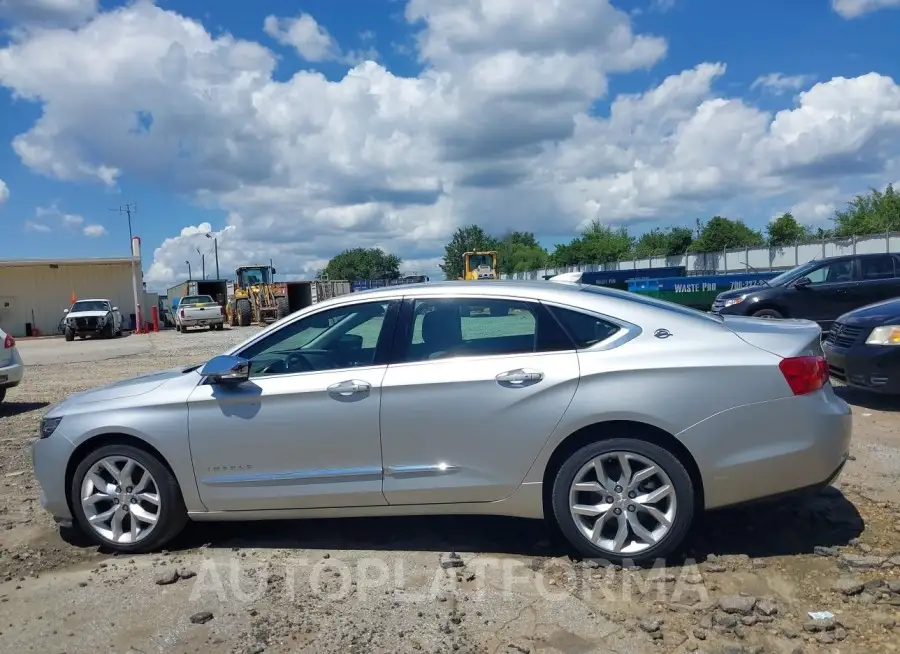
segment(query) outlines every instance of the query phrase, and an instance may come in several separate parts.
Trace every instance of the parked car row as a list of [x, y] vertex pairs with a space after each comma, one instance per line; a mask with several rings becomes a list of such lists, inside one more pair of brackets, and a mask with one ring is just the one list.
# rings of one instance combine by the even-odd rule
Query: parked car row
[[900, 394], [900, 327], [900, 257], [894, 253], [840, 256], [809, 262], [786, 272], [758, 287], [729, 291], [719, 295], [712, 308], [713, 312], [722, 315], [740, 315], [764, 318], [796, 318], [813, 320], [821, 326], [825, 335], [823, 347], [832, 377], [849, 386], [887, 394]]

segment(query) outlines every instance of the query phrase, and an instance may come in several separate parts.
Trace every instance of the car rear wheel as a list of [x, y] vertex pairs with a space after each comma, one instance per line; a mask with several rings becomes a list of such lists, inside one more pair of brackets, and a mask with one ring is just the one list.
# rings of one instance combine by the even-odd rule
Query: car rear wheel
[[569, 542], [584, 556], [619, 563], [627, 561], [637, 562], [666, 557], [678, 548], [687, 534], [693, 519], [695, 496], [691, 478], [679, 460], [665, 449], [645, 441], [627, 438], [614, 438], [589, 444], [574, 452], [559, 468], [552, 490], [552, 506], [556, 521]]
[[96, 543], [116, 552], [131, 553], [152, 551], [169, 542], [182, 531], [187, 522], [186, 509], [177, 482], [172, 474], [156, 457], [141, 449], [127, 445], [108, 445], [91, 452], [77, 465], [70, 490], [71, 504], [79, 527]]
[[7, 394], [7, 389], [5, 388], [0, 388], [0, 405], [5, 400], [6, 392]]
[[775, 310], [768, 309], [764, 309], [755, 312], [751, 315], [754, 317], [770, 319], [781, 319], [783, 318], [782, 314]]

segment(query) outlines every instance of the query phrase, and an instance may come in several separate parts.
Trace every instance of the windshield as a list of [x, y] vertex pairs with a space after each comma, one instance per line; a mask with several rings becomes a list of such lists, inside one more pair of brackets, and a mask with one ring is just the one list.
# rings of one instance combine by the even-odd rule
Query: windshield
[[98, 311], [109, 311], [110, 309], [108, 302], [100, 300], [89, 300], [87, 301], [79, 301], [73, 304], [70, 310], [71, 313], [79, 312]]
[[493, 269], [493, 256], [485, 254], [483, 255], [472, 255], [469, 259], [469, 270], [472, 271], [477, 270], [481, 266], [486, 266]]
[[199, 304], [208, 303], [213, 303], [211, 296], [207, 295], [201, 295], [197, 296], [187, 296], [183, 298], [180, 304], [183, 306]]
[[821, 262], [814, 260], [786, 271], [767, 281], [770, 286], [775, 286], [784, 284], [793, 279], [801, 277], [805, 273], [809, 271]]
[[239, 276], [242, 281], [244, 286], [256, 285], [265, 283], [269, 283], [269, 269], [262, 267], [257, 268], [251, 268], [240, 271]]

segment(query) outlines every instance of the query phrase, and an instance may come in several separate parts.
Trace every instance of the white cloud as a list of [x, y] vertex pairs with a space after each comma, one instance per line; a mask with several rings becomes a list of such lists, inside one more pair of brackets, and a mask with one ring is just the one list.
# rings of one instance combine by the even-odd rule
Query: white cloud
[[831, 0], [832, 9], [846, 19], [853, 19], [869, 13], [884, 9], [900, 7], [900, 0]]
[[0, 178], [0, 207], [4, 204], [9, 197], [10, 193], [7, 184]]
[[84, 227], [82, 231], [85, 236], [93, 238], [101, 237], [107, 234], [107, 231], [103, 225], [97, 224], [89, 224]]
[[776, 72], [758, 77], [751, 85], [751, 89], [762, 88], [778, 95], [782, 94], [788, 91], [796, 91], [808, 85], [815, 78], [811, 75], [785, 75]]
[[0, 0], [0, 20], [6, 20], [15, 23], [69, 26], [81, 23], [96, 13], [98, 9], [98, 0]]
[[52, 231], [50, 227], [42, 223], [27, 220], [24, 224], [24, 229], [27, 231], [39, 233], [49, 233]]
[[[286, 18], [269, 15], [264, 20], [264, 32], [282, 45], [293, 47], [302, 58], [310, 62], [340, 61], [353, 64], [369, 59], [375, 60], [379, 57], [373, 48], [344, 54], [337, 42], [328, 31], [317, 22], [313, 16], [302, 12], [297, 18]], [[360, 36], [363, 41], [371, 40], [375, 34], [367, 32]]]
[[[451, 232], [462, 223], [477, 222], [498, 233], [512, 227], [562, 235], [595, 218], [618, 222], [670, 220], [727, 201], [755, 207], [767, 199], [786, 208], [835, 186], [879, 184], [900, 174], [900, 86], [878, 73], [823, 81], [795, 95], [793, 106], [773, 114], [718, 90], [728, 68], [721, 62], [702, 62], [642, 92], [611, 98], [609, 115], [595, 115], [596, 102], [606, 97], [609, 75], [649, 68], [666, 55], [667, 43], [657, 36], [634, 33], [629, 16], [603, 0], [409, 0], [405, 16], [416, 28], [422, 70], [416, 77], [398, 75], [371, 61], [356, 65], [334, 82], [309, 69], [276, 81], [274, 53], [257, 43], [211, 34], [199, 23], [143, 1], [99, 15], [79, 29], [30, 31], [0, 50], [0, 84], [41, 105], [42, 115], [12, 146], [31, 169], [54, 178], [114, 184], [122, 175], [226, 210], [226, 225], [218, 231], [220, 274], [228, 276], [235, 266], [273, 258], [280, 275], [310, 277], [330, 256], [347, 247], [382, 246], [406, 259], [406, 270], [436, 259]], [[207, 254], [207, 272], [214, 267], [211, 225], [191, 226], [156, 247], [145, 278], [159, 288], [187, 275], [186, 259], [199, 270], [198, 247]], [[313, 57], [341, 51], [330, 36]], [[278, 34], [291, 34], [285, 24], [277, 23]]]
[[78, 215], [61, 211], [55, 203], [49, 206], [43, 207], [38, 207], [35, 211], [36, 217], [44, 224], [48, 221], [59, 222], [63, 227], [79, 230], [84, 222], [83, 216]]

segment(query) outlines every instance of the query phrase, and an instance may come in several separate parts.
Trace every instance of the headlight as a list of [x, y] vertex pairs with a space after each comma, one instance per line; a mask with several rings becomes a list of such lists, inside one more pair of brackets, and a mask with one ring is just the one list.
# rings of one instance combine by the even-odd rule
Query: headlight
[[742, 303], [747, 296], [745, 295], [732, 298], [726, 298], [724, 301], [724, 307], [727, 307]]
[[866, 341], [866, 345], [900, 345], [900, 325], [888, 325], [877, 327], [872, 330]]
[[62, 417], [58, 417], [54, 418], [43, 418], [40, 425], [40, 438], [42, 439], [50, 437], [54, 432], [62, 420]]

